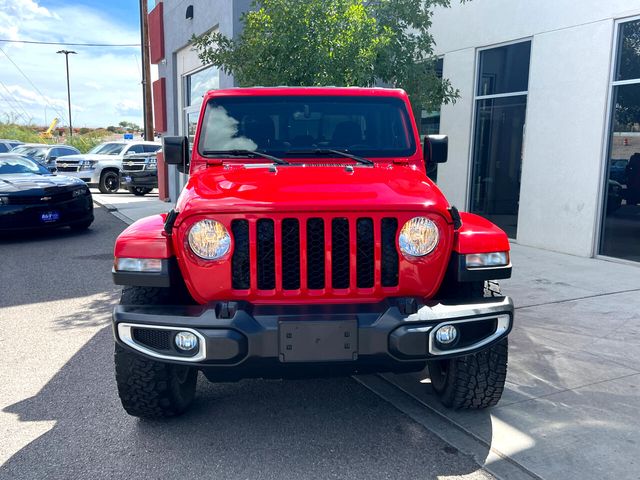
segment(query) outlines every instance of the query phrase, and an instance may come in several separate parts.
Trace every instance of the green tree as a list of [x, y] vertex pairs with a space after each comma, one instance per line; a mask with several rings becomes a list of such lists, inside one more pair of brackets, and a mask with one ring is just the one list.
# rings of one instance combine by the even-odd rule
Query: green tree
[[254, 0], [251, 11], [244, 13], [241, 19], [244, 25], [243, 33], [236, 39], [231, 39], [216, 31], [193, 39], [199, 57], [206, 64], [212, 64], [233, 75], [240, 86], [264, 85], [317, 86], [327, 85], [344, 86], [370, 86], [381, 84], [404, 88], [408, 93], [418, 116], [421, 108], [432, 109], [456, 99], [458, 94], [447, 79], [438, 78], [435, 71], [434, 40], [429, 32], [433, 8], [437, 6], [449, 7], [449, 0]]

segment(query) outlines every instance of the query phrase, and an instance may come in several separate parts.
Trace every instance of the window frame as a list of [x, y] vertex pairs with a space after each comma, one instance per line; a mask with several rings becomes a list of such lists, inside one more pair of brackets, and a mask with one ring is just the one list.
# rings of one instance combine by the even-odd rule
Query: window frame
[[614, 116], [614, 92], [617, 87], [627, 85], [640, 84], [640, 78], [628, 80], [615, 80], [619, 61], [618, 52], [622, 38], [621, 31], [622, 24], [640, 21], [640, 15], [631, 15], [633, 16], [614, 18], [610, 47], [609, 76], [607, 99], [604, 115], [605, 120], [602, 145], [600, 179], [599, 190], [597, 194], [598, 202], [596, 209], [595, 233], [593, 237], [592, 254], [593, 258], [638, 266], [640, 262], [601, 254], [603, 237], [605, 232], [606, 199], [608, 192], [608, 186], [609, 174], [608, 170], [613, 132], [612, 123]]

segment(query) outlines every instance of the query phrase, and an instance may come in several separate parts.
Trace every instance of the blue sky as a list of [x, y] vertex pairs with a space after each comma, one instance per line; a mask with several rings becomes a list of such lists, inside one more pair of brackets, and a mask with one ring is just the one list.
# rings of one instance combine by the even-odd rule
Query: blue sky
[[[9, 58], [0, 51], [0, 119], [12, 118], [21, 123], [43, 124], [58, 115], [65, 124], [67, 117], [66, 76], [63, 55], [57, 55], [56, 51], [62, 48], [72, 49], [79, 54], [69, 56], [73, 126], [77, 128], [114, 125], [123, 120], [142, 123], [142, 105], [140, 51], [139, 47], [105, 48], [45, 46], [0, 42], [0, 46]], [[110, 1], [86, 0], [0, 0], [0, 39], [82, 43], [139, 43], [139, 4], [137, 0], [114, 0]], [[28, 79], [13, 64], [11, 60], [22, 70]]]

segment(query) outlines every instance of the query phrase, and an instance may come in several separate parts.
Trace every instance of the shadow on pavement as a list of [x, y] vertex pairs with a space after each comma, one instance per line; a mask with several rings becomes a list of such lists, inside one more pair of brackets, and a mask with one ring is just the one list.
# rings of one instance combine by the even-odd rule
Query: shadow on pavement
[[115, 291], [110, 275], [113, 259], [113, 247], [116, 237], [127, 226], [101, 208], [95, 208], [95, 220], [89, 230], [82, 232], [75, 232], [67, 228], [18, 234], [0, 238], [0, 249], [2, 253], [2, 262], [0, 262], [0, 280], [3, 286], [3, 292], [0, 298], [0, 307], [32, 304], [88, 296], [104, 292]]
[[[53, 428], [18, 451], [0, 469], [0, 478], [205, 478], [237, 479], [278, 478], [388, 478], [421, 479], [470, 474], [479, 468], [472, 460], [444, 442], [350, 378], [291, 381], [248, 380], [237, 383], [212, 385], [200, 379], [197, 399], [193, 409], [182, 417], [165, 421], [142, 421], [125, 415], [117, 398], [112, 359], [113, 344], [109, 327], [104, 327], [34, 396], [7, 407], [3, 412], [17, 415], [21, 422], [55, 420]], [[472, 478], [487, 478], [481, 471]]]

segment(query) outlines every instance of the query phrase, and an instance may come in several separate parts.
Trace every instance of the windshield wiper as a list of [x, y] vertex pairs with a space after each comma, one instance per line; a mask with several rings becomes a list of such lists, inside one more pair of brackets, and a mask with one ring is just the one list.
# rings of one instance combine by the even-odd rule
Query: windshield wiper
[[289, 165], [289, 162], [280, 158], [273, 156], [267, 154], [259, 151], [248, 150], [244, 149], [235, 149], [231, 150], [205, 150], [202, 155], [209, 156], [241, 156], [251, 158], [261, 157], [262, 158], [268, 159], [277, 164], [282, 165]]
[[355, 155], [351, 154], [346, 151], [333, 149], [312, 149], [310, 150], [291, 150], [287, 151], [287, 154], [295, 155], [298, 154], [303, 155], [307, 154], [326, 155], [333, 154], [352, 159], [363, 165], [373, 166], [374, 162], [368, 159]]

